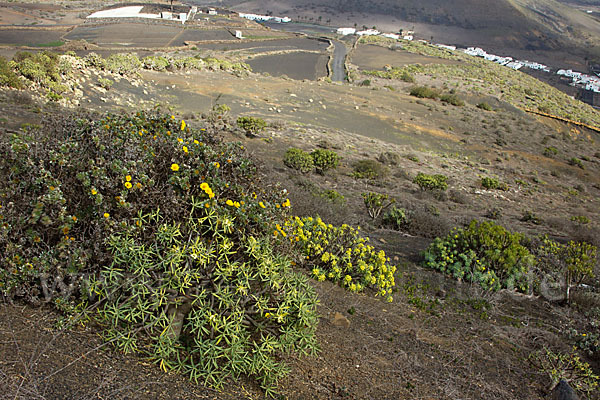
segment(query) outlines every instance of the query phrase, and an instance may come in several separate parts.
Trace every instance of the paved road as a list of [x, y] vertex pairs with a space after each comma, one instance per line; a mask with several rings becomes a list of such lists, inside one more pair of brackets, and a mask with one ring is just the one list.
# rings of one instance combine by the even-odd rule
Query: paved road
[[331, 65], [332, 71], [332, 80], [335, 81], [342, 82], [346, 80], [345, 59], [346, 61], [347, 49], [345, 44], [336, 40], [331, 40], [335, 47], [334, 50], [333, 60]]

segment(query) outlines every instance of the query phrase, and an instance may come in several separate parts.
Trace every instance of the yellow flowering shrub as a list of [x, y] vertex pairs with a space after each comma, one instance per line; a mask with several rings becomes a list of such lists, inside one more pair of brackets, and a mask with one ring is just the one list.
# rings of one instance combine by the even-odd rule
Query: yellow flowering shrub
[[376, 251], [374, 247], [368, 244], [369, 239], [360, 237], [359, 230], [347, 225], [335, 226], [325, 223], [319, 218], [306, 217], [302, 218], [296, 217], [285, 223], [284, 227], [289, 241], [300, 250], [302, 258], [299, 263], [310, 271], [311, 276], [320, 281], [328, 280], [338, 283], [343, 287], [355, 293], [363, 291], [367, 287], [373, 288], [377, 291], [376, 295], [384, 297], [391, 302], [395, 281], [396, 266], [390, 265], [384, 251]]
[[133, 114], [67, 115], [48, 119], [43, 127], [0, 137], [0, 292], [5, 297], [37, 303], [73, 304], [72, 310], [93, 306], [90, 314], [103, 329], [103, 336], [122, 351], [139, 353], [155, 361], [162, 369], [186, 372], [192, 380], [219, 387], [225, 380], [245, 375], [256, 378], [269, 394], [287, 371], [279, 356], [282, 352], [313, 353], [316, 349], [316, 296], [305, 275], [292, 271], [290, 258], [273, 251], [273, 228], [285, 234], [278, 222], [283, 221], [291, 203], [277, 186], [262, 182], [256, 168], [239, 143], [224, 143], [219, 135], [223, 127], [205, 119], [200, 130], [159, 112]]

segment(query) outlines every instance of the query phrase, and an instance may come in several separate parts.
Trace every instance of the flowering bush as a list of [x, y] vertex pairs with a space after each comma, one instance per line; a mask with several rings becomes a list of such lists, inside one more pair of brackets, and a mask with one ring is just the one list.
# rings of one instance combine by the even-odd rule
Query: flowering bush
[[478, 222], [474, 219], [466, 229], [455, 228], [446, 238], [436, 238], [424, 253], [425, 265], [450, 275], [458, 279], [479, 283], [484, 289], [495, 290], [502, 288], [513, 289], [524, 292], [528, 290], [529, 286], [527, 275], [529, 268], [535, 264], [535, 259], [526, 247], [522, 245], [524, 237], [517, 233], [511, 233], [501, 226], [490, 222]]
[[339, 227], [326, 224], [319, 218], [306, 217], [302, 218], [296, 217], [277, 229], [275, 235], [289, 240], [293, 245], [300, 249], [303, 258], [298, 263], [311, 272], [312, 277], [320, 281], [329, 280], [337, 283], [353, 292], [361, 292], [367, 287], [374, 287], [377, 291], [377, 295], [385, 297], [390, 303], [393, 299], [392, 294], [395, 284], [394, 275], [396, 267], [390, 265], [384, 251], [377, 252], [372, 246], [368, 245], [368, 238], [360, 238], [359, 231], [345, 224]]
[[73, 303], [79, 310], [85, 305], [94, 305], [96, 319], [104, 328], [104, 336], [122, 350], [146, 354], [163, 368], [186, 372], [194, 380], [218, 387], [225, 379], [243, 374], [256, 377], [267, 391], [271, 391], [287, 369], [276, 360], [280, 351], [314, 352], [315, 348], [316, 298], [305, 277], [292, 271], [289, 259], [272, 251], [272, 228], [283, 218], [290, 204], [282, 191], [259, 180], [257, 170], [239, 143], [223, 143], [212, 124], [193, 131], [185, 122], [157, 112], [131, 115], [73, 115], [49, 120], [46, 126], [0, 138], [0, 290], [4, 296], [38, 302]]

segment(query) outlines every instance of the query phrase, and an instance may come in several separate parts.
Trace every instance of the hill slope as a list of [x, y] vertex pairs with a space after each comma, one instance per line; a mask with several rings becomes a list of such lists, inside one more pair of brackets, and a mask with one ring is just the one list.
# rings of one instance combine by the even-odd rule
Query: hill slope
[[[568, 5], [552, 0], [502, 0], [484, 3], [474, 0], [458, 0], [450, 2], [439, 0], [427, 0], [416, 2], [405, 0], [396, 1], [382, 0], [343, 0], [325, 1], [321, 0], [279, 1], [266, 0], [238, 1], [234, 0], [227, 3], [240, 10], [285, 14], [296, 19], [329, 22], [335, 25], [373, 25], [386, 30], [395, 30], [414, 27], [420, 37], [462, 45], [480, 45], [496, 51], [560, 51], [576, 57], [558, 57], [559, 61], [584, 64], [583, 59], [600, 58], [600, 24], [592, 17]], [[557, 62], [556, 54], [547, 58]], [[521, 52], [514, 55], [521, 56]]]

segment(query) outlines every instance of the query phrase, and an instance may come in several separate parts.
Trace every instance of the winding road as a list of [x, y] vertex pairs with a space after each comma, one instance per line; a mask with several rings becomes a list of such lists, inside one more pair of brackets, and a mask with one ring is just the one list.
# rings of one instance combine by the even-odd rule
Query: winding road
[[346, 61], [347, 49], [345, 44], [336, 40], [331, 40], [335, 47], [333, 54], [333, 59], [331, 63], [332, 75], [332, 80], [335, 81], [342, 82], [346, 80], [345, 59]]

